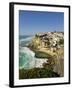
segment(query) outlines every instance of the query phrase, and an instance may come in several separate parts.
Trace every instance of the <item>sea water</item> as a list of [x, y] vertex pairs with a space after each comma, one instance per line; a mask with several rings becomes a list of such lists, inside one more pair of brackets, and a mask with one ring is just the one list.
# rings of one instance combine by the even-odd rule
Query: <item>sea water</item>
[[41, 65], [49, 59], [45, 59], [37, 58], [35, 57], [35, 53], [26, 46], [30, 43], [34, 36], [21, 36], [20, 38], [19, 51], [19, 68], [22, 69], [31, 69], [37, 67], [35, 68], [39, 67], [42, 68], [43, 66]]

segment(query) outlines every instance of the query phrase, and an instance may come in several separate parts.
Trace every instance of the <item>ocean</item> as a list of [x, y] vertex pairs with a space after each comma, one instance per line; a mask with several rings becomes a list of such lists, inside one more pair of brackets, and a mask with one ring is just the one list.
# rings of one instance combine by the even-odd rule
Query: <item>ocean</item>
[[19, 69], [31, 69], [37, 67], [42, 67], [42, 64], [48, 60], [49, 59], [45, 59], [37, 58], [35, 57], [35, 53], [26, 46], [30, 43], [31, 43], [31, 42], [34, 37], [35, 36], [31, 36], [25, 35], [27, 36], [20, 36], [19, 39]]

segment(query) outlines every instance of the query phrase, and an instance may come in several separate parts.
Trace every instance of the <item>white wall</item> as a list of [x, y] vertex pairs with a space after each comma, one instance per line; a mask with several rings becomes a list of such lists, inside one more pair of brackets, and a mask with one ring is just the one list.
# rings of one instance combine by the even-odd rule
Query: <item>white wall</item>
[[[9, 2], [13, 1], [18, 2], [18, 1], [23, 2], [27, 2], [36, 3], [34, 2], [39, 3], [54, 4], [58, 4], [71, 5], [72, 8], [72, 0], [1, 0], [0, 3], [0, 90], [4, 89], [4, 90], [8, 89], [6, 90], [12, 89], [8, 87], [8, 83], [9, 73]], [[37, 87], [31, 87], [17, 88], [15, 88], [21, 90], [19, 89], [31, 90], [29, 89], [33, 90], [31, 89], [37, 90], [38, 89], [47, 90], [51, 89], [49, 90], [55, 90], [53, 89], [58, 90], [63, 90], [61, 89], [65, 90], [69, 90], [67, 89], [71, 90], [72, 86], [72, 84], [70, 85], [61, 85], [51, 86]], [[71, 20], [72, 22], [72, 19]]]

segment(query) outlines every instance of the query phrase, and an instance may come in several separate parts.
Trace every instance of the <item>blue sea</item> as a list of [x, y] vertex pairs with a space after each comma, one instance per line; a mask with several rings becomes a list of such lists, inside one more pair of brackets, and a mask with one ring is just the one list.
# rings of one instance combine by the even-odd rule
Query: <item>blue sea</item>
[[28, 45], [32, 40], [34, 36], [28, 35], [21, 35], [23, 36], [19, 36], [19, 46], [24, 47]]

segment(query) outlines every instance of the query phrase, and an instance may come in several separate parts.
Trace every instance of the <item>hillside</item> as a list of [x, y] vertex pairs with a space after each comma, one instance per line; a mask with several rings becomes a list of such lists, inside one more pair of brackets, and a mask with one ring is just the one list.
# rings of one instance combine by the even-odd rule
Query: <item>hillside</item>
[[35, 57], [38, 58], [48, 58], [48, 62], [43, 64], [44, 67], [46, 68], [50, 68], [55, 72], [59, 74], [61, 76], [65, 75], [64, 74], [64, 33], [62, 32], [48, 32], [46, 33], [37, 33], [33, 39], [28, 46], [29, 48], [35, 52]]

